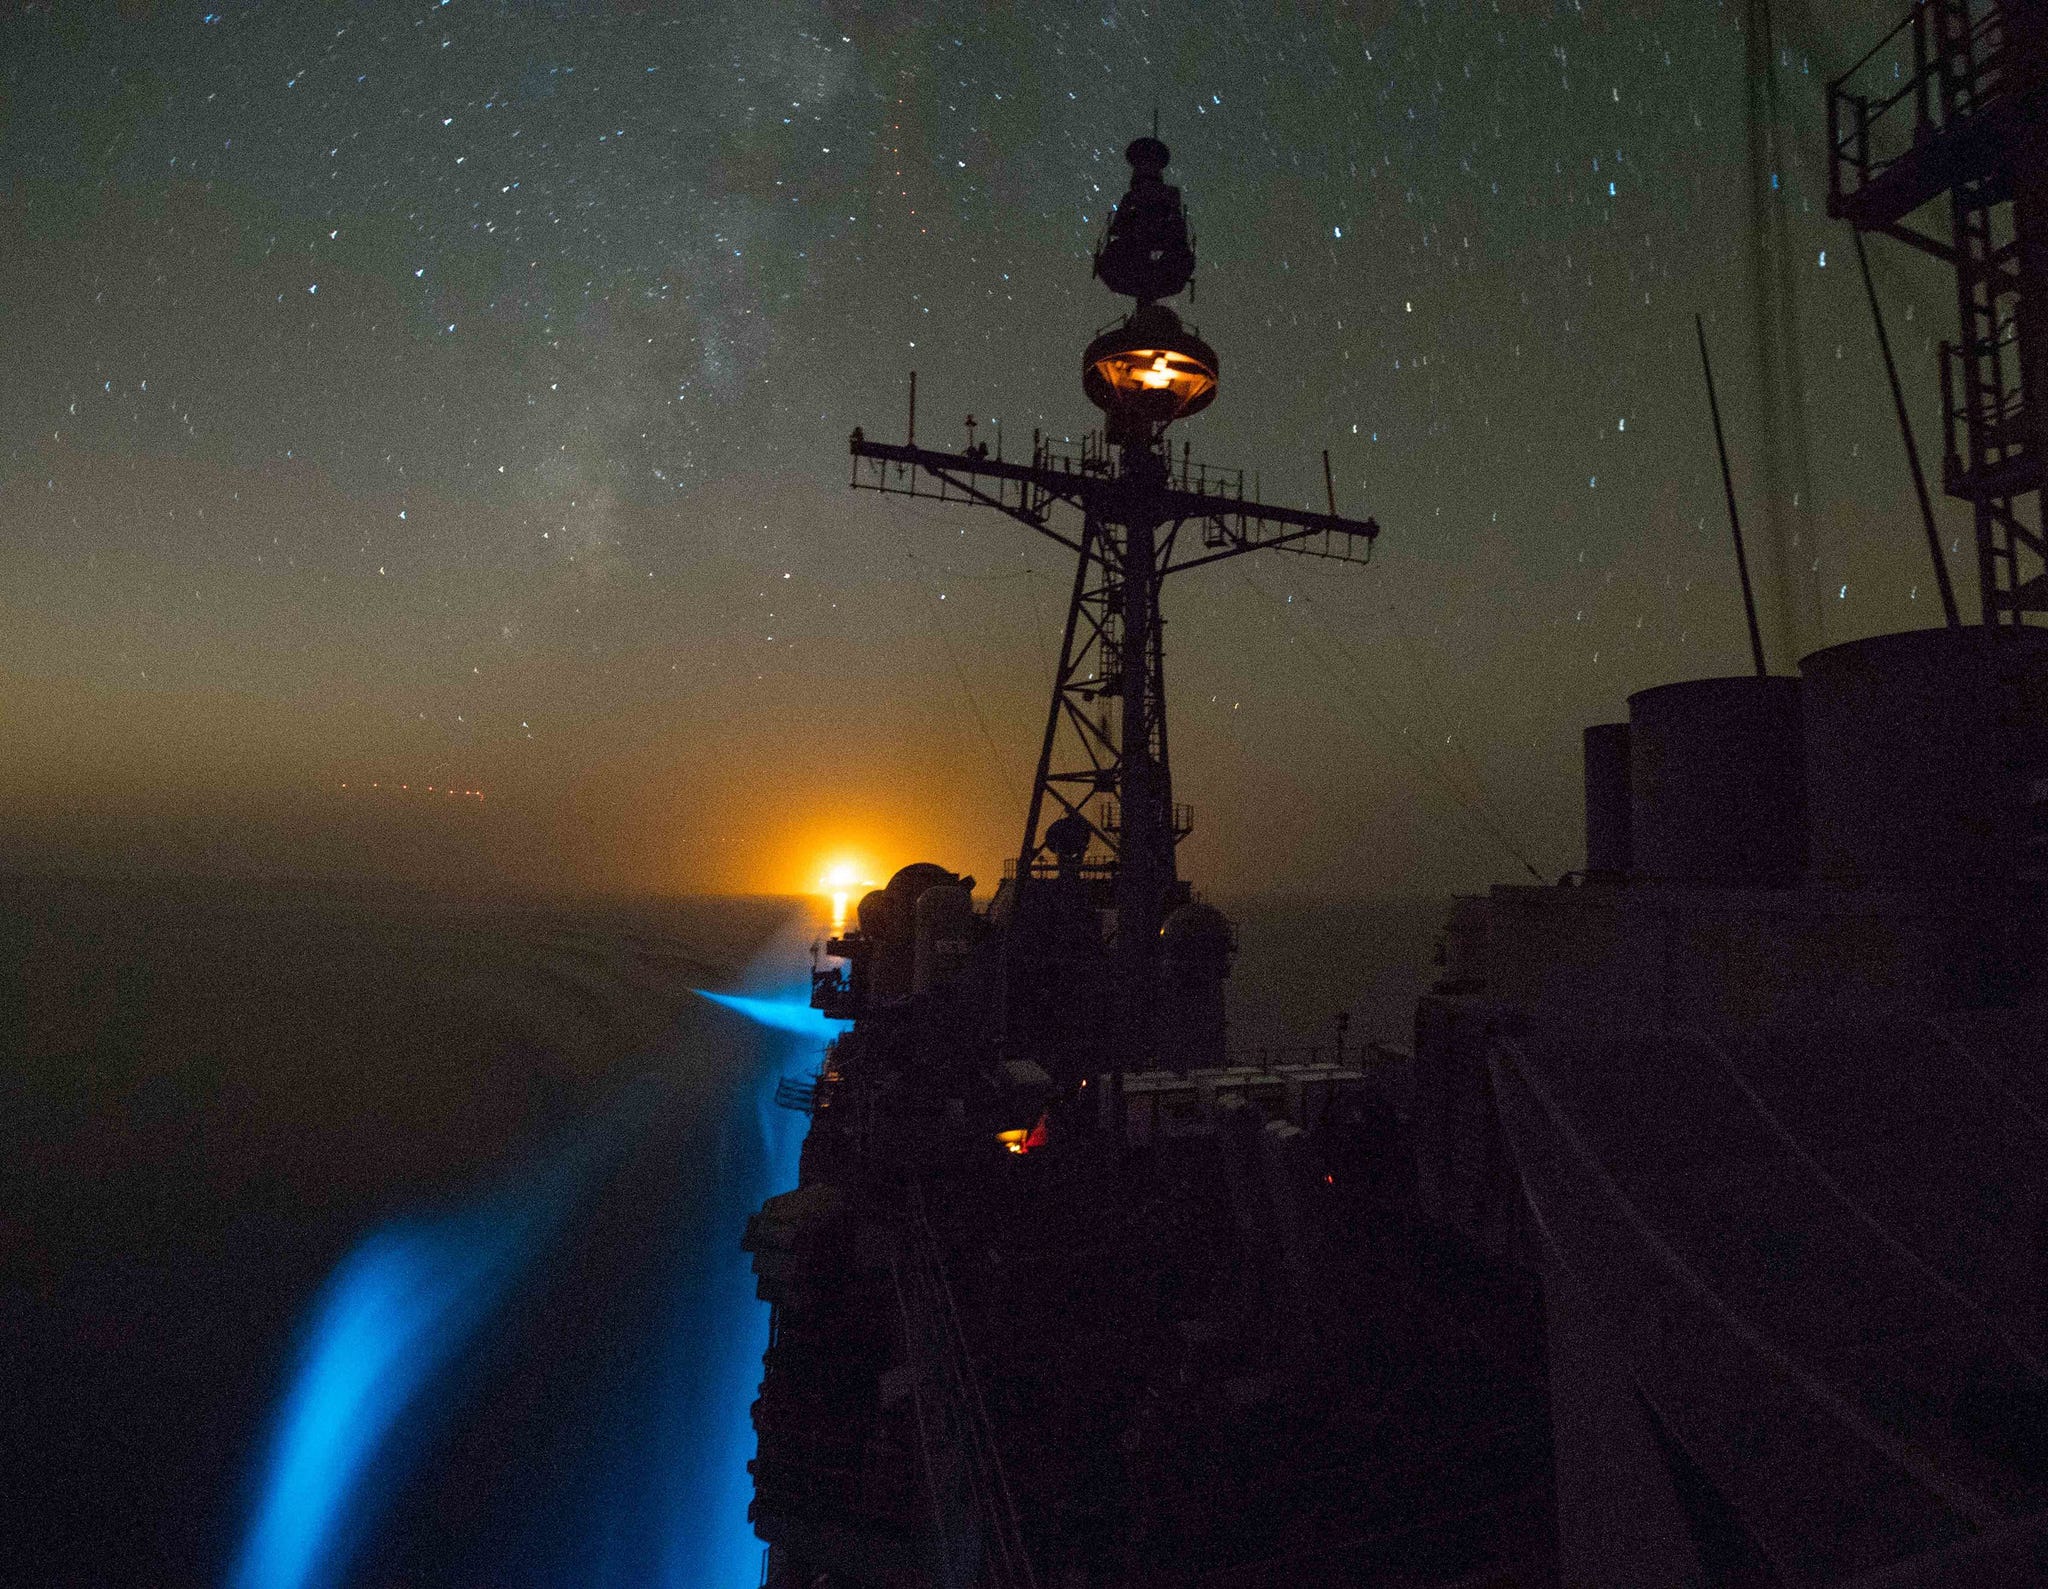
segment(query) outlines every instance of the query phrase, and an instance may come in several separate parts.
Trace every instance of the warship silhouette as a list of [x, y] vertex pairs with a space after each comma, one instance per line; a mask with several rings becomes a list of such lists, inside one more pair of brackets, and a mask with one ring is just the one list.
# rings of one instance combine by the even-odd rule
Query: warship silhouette
[[1942, 489], [1972, 510], [1981, 621], [1963, 624], [1926, 515], [1947, 623], [1825, 648], [1782, 677], [1755, 671], [1641, 690], [1622, 720], [1585, 729], [1586, 866], [1553, 885], [1505, 885], [1455, 902], [1410, 1048], [1370, 1043], [1303, 1065], [1233, 1065], [1223, 1037], [1233, 927], [1179, 878], [1158, 598], [1167, 576], [1259, 550], [1366, 559], [1378, 525], [1249, 500], [1241, 478], [1173, 457], [1166, 429], [1217, 396], [1219, 356], [1164, 303], [1192, 279], [1194, 247], [1163, 143], [1142, 137], [1094, 268], [1133, 308], [1085, 348], [1082, 379], [1104, 431], [1070, 456], [1035, 437], [1029, 461], [919, 447], [887, 444], [853, 433], [854, 485], [999, 511], [1075, 554], [1066, 632], [1021, 842], [987, 903], [944, 866], [906, 866], [819, 949], [813, 1003], [852, 1026], [783, 1101], [811, 1114], [798, 1187], [767, 1202], [746, 1233], [772, 1324], [758, 1403], [752, 1515], [774, 1589], [1142, 1586], [1860, 1584], [2048, 1583], [2048, 1046], [2042, 1039], [2048, 888], [2048, 646], [2040, 491], [2048, 392], [2048, 10], [2033, 0], [1926, 0], [1829, 92], [1832, 214], [1942, 258], [1956, 275], [1959, 337], [1944, 350]]

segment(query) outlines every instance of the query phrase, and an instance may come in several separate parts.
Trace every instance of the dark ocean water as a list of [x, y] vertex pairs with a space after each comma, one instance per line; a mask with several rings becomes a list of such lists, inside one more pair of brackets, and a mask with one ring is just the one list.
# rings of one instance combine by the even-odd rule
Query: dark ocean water
[[[0, 1353], [9, 1393], [0, 1399], [0, 1585], [219, 1585], [226, 1589], [446, 1586], [745, 1589], [758, 1581], [761, 1551], [745, 1521], [749, 1421], [767, 1323], [739, 1242], [747, 1213], [793, 1181], [802, 1118], [771, 1106], [776, 1078], [809, 1070], [824, 1042], [803, 1008], [805, 947], [819, 925], [792, 901], [698, 900], [579, 906], [228, 882], [55, 882], [0, 878]], [[1436, 902], [1322, 903], [1233, 902], [1242, 948], [1231, 997], [1236, 1052], [1329, 1044], [1336, 1011], [1352, 1013], [1352, 1039], [1402, 1036], [1443, 908]], [[691, 993], [699, 987], [754, 995], [757, 1019]]]
[[2, 1583], [49, 1585], [752, 1585], [761, 1554], [746, 1525], [748, 1420], [766, 1326], [738, 1240], [748, 1211], [792, 1179], [802, 1118], [771, 1107], [774, 1080], [814, 1061], [821, 1039], [762, 1026], [688, 991], [700, 987], [792, 994], [812, 926], [786, 900], [566, 907], [242, 884], [31, 882], [5, 882], [0, 1142], [8, 1187], [0, 1252]]
[[1216, 903], [1235, 921], [1238, 953], [1228, 991], [1228, 1045], [1234, 1057], [1249, 1061], [1298, 1057], [1301, 1049], [1318, 1048], [1326, 1059], [1334, 1056], [1337, 1015], [1349, 1015], [1347, 1040], [1353, 1055], [1367, 1038], [1406, 1044], [1412, 1039], [1414, 1002], [1437, 977], [1434, 953], [1450, 906], [1447, 897], [1395, 896], [1371, 899], [1219, 898]]

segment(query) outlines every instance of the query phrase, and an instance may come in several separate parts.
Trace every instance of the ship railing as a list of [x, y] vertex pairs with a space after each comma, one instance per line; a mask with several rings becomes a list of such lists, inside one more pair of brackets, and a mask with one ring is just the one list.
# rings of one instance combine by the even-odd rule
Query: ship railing
[[942, 1397], [932, 1398], [929, 1363], [937, 1354], [929, 1308], [915, 1273], [906, 1280], [906, 1263], [892, 1258], [890, 1272], [904, 1328], [906, 1356], [911, 1373], [911, 1399], [934, 1537], [934, 1589], [961, 1589], [963, 1573], [973, 1573], [974, 1530], [959, 1504], [959, 1440], [949, 1439], [944, 1420], [950, 1415], [957, 1427], [958, 1417]]
[[[1194, 824], [1191, 805], [1176, 802], [1171, 805], [1170, 816], [1172, 835], [1176, 842], [1188, 836], [1193, 830]], [[1102, 808], [1100, 824], [1103, 833], [1112, 837], [1120, 836], [1123, 830], [1120, 806], [1113, 802], [1106, 802]]]
[[2012, 88], [2013, 71], [2003, 17], [1995, 0], [1918, 0], [1901, 22], [1828, 87], [1831, 214], [1911, 157], [1932, 146], [1947, 131], [1984, 110]]
[[[1099, 856], [1082, 861], [1072, 868], [1072, 874], [1083, 881], [1108, 881], [1116, 878], [1118, 867], [1115, 858]], [[1031, 879], [1053, 881], [1061, 877], [1062, 869], [1059, 863], [1051, 861], [1033, 862], [1030, 872]], [[1019, 874], [1018, 859], [1014, 856], [1004, 859], [1002, 875], [1005, 880], [1015, 880]]]
[[[1077, 450], [1072, 444], [1056, 445], [1041, 437], [1034, 455], [1034, 466], [1065, 475], [1116, 479], [1122, 472], [1116, 448], [1099, 432], [1091, 432], [1084, 436]], [[1168, 481], [1181, 490], [1244, 496], [1244, 471], [1241, 467], [1216, 465], [1192, 460], [1185, 446], [1178, 457], [1168, 455]]]
[[811, 972], [810, 1006], [821, 1012], [829, 1019], [854, 1019], [859, 1012], [850, 974], [844, 966], [833, 966]]
[[1319, 1045], [1263, 1045], [1253, 1049], [1233, 1051], [1225, 1056], [1224, 1064], [1230, 1067], [1267, 1070], [1280, 1066], [1323, 1066], [1326, 1062], [1336, 1065], [1357, 1064], [1362, 1056], [1354, 1049], [1348, 1049], [1340, 1056], [1336, 1050]]
[[1940, 350], [1944, 439], [1943, 485], [1949, 495], [1975, 501], [2024, 489], [2039, 464], [2032, 454], [2026, 395], [2022, 385], [2016, 322], [2009, 318], [2001, 320], [1992, 339], [1973, 343], [1969, 348], [1944, 340]]
[[[944, 1434], [950, 1429], [978, 1525], [982, 1572], [978, 1577], [998, 1589], [1036, 1589], [1036, 1578], [1024, 1546], [1016, 1509], [935, 1231], [927, 1214], [921, 1188], [914, 1181], [909, 1188], [907, 1262], [896, 1266], [897, 1291], [914, 1360], [912, 1382], [932, 1499], [949, 1575], [957, 1566], [947, 1545], [945, 1485], [939, 1473], [947, 1455]], [[923, 1390], [935, 1380], [940, 1402], [928, 1420]]]
[[814, 1115], [818, 1106], [818, 1081], [815, 1077], [807, 1081], [800, 1081], [795, 1078], [783, 1077], [778, 1080], [773, 1100], [777, 1105], [809, 1116]]
[[1283, 1044], [1229, 1049], [1222, 1062], [1225, 1068], [1263, 1071], [1303, 1066], [1372, 1073], [1396, 1067], [1413, 1066], [1413, 1054], [1395, 1045], [1370, 1038], [1360, 1041], [1331, 1044]]

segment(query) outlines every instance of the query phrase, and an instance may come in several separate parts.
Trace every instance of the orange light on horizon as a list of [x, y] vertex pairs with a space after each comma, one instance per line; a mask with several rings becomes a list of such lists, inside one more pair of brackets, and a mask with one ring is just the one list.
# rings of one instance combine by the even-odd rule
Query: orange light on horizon
[[[441, 792], [446, 798], [463, 798], [481, 801], [485, 799], [485, 792], [479, 788], [458, 788], [454, 786], [425, 785], [424, 792]], [[342, 791], [359, 791], [362, 786], [348, 781], [341, 781], [337, 787]], [[383, 791], [381, 780], [374, 780], [366, 786], [373, 791]], [[390, 787], [397, 792], [410, 792], [410, 785], [402, 783]]]
[[865, 890], [876, 886], [874, 882], [863, 877], [861, 865], [848, 859], [829, 863], [820, 880], [819, 891], [828, 897], [831, 907], [831, 923], [834, 934], [842, 933], [847, 925], [850, 902], [856, 889]]

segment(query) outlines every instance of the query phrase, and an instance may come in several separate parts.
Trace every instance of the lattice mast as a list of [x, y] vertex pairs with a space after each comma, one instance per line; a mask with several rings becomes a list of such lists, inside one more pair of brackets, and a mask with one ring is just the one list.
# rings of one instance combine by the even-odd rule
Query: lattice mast
[[[1167, 725], [1160, 589], [1169, 575], [1257, 550], [1274, 548], [1363, 563], [1379, 530], [1375, 522], [1327, 513], [1277, 507], [1245, 498], [1243, 474], [1175, 461], [1164, 437], [1167, 426], [1208, 406], [1218, 392], [1218, 356], [1161, 301], [1187, 289], [1196, 260], [1179, 190], [1163, 180], [1168, 147], [1148, 136], [1126, 149], [1133, 177], [1095, 254], [1094, 272], [1111, 290], [1135, 301], [1131, 313], [1090, 341], [1083, 358], [1083, 390], [1105, 416], [1104, 431], [1065, 453], [1035, 435], [1029, 463], [1006, 461], [982, 442], [952, 454], [916, 445], [914, 375], [910, 434], [900, 447], [851, 434], [854, 487], [971, 503], [995, 509], [1070, 549], [1077, 556], [1062, 645], [1014, 875], [1017, 888], [1076, 872], [1110, 884], [1121, 1002], [1131, 1022], [1130, 1044], [1142, 1053], [1151, 1046], [1160, 926], [1187, 894], [1176, 873], [1176, 846], [1192, 827], [1186, 808], [1174, 803]], [[1075, 528], [1054, 523], [1060, 507], [1079, 517]]]
[[[1941, 348], [1945, 492], [1972, 506], [1983, 624], [2017, 625], [2048, 611], [2048, 545], [2042, 513], [2043, 460], [2048, 457], [2048, 115], [2048, 7], [2039, 0], [1918, 0], [1900, 25], [1829, 89], [1830, 215], [1913, 246], [1951, 266], [1956, 282], [1958, 337]], [[1936, 203], [1948, 209], [1947, 238], [1925, 228]]]

